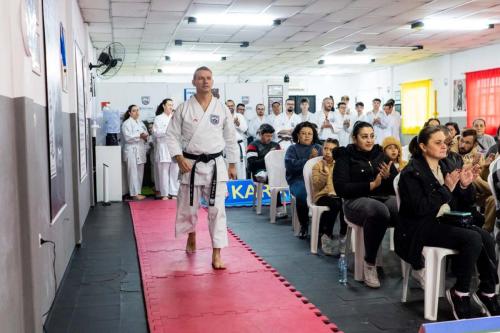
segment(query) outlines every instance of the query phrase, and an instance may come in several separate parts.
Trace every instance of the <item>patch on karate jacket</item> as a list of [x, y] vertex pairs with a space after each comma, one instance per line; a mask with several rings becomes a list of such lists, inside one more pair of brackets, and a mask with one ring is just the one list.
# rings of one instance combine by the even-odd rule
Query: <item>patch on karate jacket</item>
[[219, 115], [212, 115], [214, 114], [210, 115], [210, 123], [214, 125], [218, 125], [220, 120], [220, 119]]

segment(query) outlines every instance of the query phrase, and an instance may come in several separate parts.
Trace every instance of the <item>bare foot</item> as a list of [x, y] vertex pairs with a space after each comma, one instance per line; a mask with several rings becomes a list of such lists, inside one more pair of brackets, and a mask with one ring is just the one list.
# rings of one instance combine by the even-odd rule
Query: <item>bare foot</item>
[[137, 196], [133, 197], [135, 201], [136, 200], [144, 200], [146, 197], [144, 195], [138, 194]]
[[226, 268], [221, 258], [220, 252], [220, 248], [215, 248], [213, 249], [212, 260], [212, 265], [213, 269], [218, 270], [222, 270], [226, 269]]
[[188, 237], [186, 245], [186, 252], [188, 253], [192, 253], [196, 252], [196, 233], [194, 232], [188, 234]]
[[168, 196], [164, 196], [160, 199], [163, 200], [169, 200], [169, 197]]

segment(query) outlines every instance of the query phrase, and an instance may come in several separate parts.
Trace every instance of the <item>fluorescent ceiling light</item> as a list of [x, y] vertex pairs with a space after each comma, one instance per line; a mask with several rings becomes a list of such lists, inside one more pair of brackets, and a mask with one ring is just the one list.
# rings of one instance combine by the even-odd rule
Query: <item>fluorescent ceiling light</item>
[[222, 56], [220, 55], [213, 54], [209, 53], [174, 53], [170, 55], [169, 55], [172, 62], [214, 62], [221, 61]]
[[341, 75], [357, 73], [358, 71], [351, 69], [344, 69], [332, 67], [333, 68], [323, 68], [315, 70], [310, 74], [312, 75]]
[[451, 19], [425, 19], [421, 22], [423, 23], [422, 29], [431, 30], [436, 30], [459, 31], [470, 31], [485, 30], [491, 27], [490, 23], [483, 20], [473, 20]]
[[216, 14], [218, 15], [209, 14], [203, 15], [196, 16], [196, 23], [204, 25], [231, 25], [242, 26], [246, 25], [257, 26], [270, 26], [274, 24], [274, 17], [268, 15], [256, 14]]
[[331, 56], [323, 57], [322, 60], [324, 60], [324, 64], [367, 64], [371, 63], [373, 58], [372, 56], [358, 55], [347, 55], [345, 56]]
[[196, 67], [182, 66], [163, 66], [161, 69], [163, 74], [193, 74], [196, 69]]

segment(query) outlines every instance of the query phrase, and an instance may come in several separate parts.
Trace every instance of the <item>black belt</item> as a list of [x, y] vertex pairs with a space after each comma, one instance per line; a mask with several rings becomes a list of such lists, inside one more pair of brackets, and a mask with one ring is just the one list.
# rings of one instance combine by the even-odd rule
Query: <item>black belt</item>
[[[222, 156], [222, 151], [214, 154], [202, 154], [198, 155], [192, 154], [185, 152], [182, 153], [185, 158], [191, 159], [195, 161], [192, 167], [190, 177], [190, 206], [193, 206], [194, 188], [195, 169], [198, 162], [207, 163], [212, 160], [215, 160], [217, 157]], [[214, 206], [215, 202], [216, 189], [217, 177], [217, 164], [215, 161], [213, 174], [211, 184], [209, 202], [209, 206]]]
[[243, 162], [244, 158], [243, 160], [243, 150], [241, 144], [242, 142], [243, 144], [243, 140], [239, 140], [237, 141], [240, 152], [240, 162]]

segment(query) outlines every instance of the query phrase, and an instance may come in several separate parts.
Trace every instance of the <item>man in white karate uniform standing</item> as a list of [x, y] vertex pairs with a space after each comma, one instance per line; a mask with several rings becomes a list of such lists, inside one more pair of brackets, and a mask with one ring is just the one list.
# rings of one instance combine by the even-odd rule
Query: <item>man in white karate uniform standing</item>
[[[226, 247], [228, 243], [225, 208], [226, 184], [227, 178], [236, 179], [236, 166], [239, 156], [233, 117], [230, 112], [211, 92], [213, 81], [211, 69], [204, 67], [199, 67], [194, 73], [192, 83], [196, 88], [196, 94], [177, 108], [167, 130], [167, 144], [170, 152], [177, 162], [180, 169], [180, 186], [178, 194], [176, 218], [176, 237], [188, 233], [186, 252], [193, 253], [196, 249], [196, 236], [195, 229], [198, 217], [199, 199], [201, 195], [208, 204], [208, 220], [213, 249], [212, 258], [212, 265], [214, 269], [225, 269], [221, 256], [221, 248]], [[222, 153], [224, 149], [226, 153], [227, 169]]]

